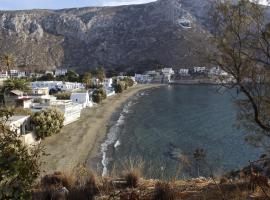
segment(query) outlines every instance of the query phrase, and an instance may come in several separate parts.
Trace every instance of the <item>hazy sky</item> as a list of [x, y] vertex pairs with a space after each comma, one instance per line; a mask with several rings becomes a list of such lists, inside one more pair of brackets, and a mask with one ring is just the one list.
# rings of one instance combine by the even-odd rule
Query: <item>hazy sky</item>
[[150, 2], [156, 0], [0, 0], [0, 10], [12, 10], [23, 9], [44, 8], [56, 9], [63, 8], [77, 7], [92, 6], [114, 6], [118, 5], [137, 4]]

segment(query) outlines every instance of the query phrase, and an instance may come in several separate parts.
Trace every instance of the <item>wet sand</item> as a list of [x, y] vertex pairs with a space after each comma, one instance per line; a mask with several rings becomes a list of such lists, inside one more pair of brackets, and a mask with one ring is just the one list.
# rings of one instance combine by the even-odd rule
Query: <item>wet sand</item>
[[88, 158], [94, 157], [98, 154], [100, 149], [100, 145], [105, 138], [107, 133], [107, 127], [108, 123], [111, 118], [113, 113], [119, 108], [131, 97], [140, 91], [156, 87], [160, 87], [160, 85], [137, 85], [125, 91], [124, 93], [115, 95], [107, 99], [99, 105], [92, 108], [88, 108], [83, 110], [80, 120], [73, 123], [64, 127], [59, 134], [49, 137], [43, 140], [42, 143], [45, 147], [45, 153], [49, 155], [41, 157], [43, 162], [42, 167], [42, 174], [53, 173], [51, 172], [57, 171], [72, 172], [74, 168], [80, 164], [84, 164]]

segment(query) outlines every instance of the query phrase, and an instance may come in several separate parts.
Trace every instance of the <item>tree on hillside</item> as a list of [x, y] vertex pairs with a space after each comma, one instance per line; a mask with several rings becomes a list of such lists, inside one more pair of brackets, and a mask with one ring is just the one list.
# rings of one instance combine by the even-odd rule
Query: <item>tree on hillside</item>
[[28, 92], [31, 90], [30, 87], [29, 82], [27, 80], [23, 79], [9, 79], [5, 81], [4, 80], [4, 84], [2, 90], [3, 88], [3, 92], [7, 93], [11, 91], [12, 90], [20, 90], [27, 93]]
[[30, 194], [30, 190], [35, 180], [39, 176], [40, 170], [40, 157], [43, 153], [43, 149], [39, 146], [31, 148], [24, 146], [18, 134], [17, 134], [9, 129], [7, 123], [8, 119], [14, 114], [11, 110], [1, 108], [0, 111], [0, 175], [0, 199], [17, 199], [26, 200], [31, 199]]
[[63, 126], [64, 119], [64, 115], [58, 110], [54, 108], [49, 108], [40, 112], [34, 113], [31, 117], [31, 122], [34, 126], [34, 129], [36, 134], [39, 138], [43, 138], [59, 133], [61, 129]]
[[11, 69], [10, 68], [13, 61], [11, 60], [13, 60], [11, 54], [4, 54], [2, 58], [2, 61], [4, 64], [8, 73], [8, 75], [12, 74], [10, 72]]
[[87, 89], [91, 88], [92, 84], [92, 74], [88, 72], [89, 73], [85, 73], [83, 76], [82, 81], [85, 85]]
[[216, 9], [212, 17], [212, 21], [215, 28], [211, 41], [216, 45], [216, 50], [210, 56], [211, 63], [219, 66], [229, 74], [236, 81], [230, 85], [230, 88], [235, 88], [245, 97], [238, 101], [239, 111], [239, 118], [241, 125], [251, 132], [256, 133], [256, 137], [264, 135], [270, 138], [270, 58], [270, 24], [266, 24], [264, 8], [261, 7], [257, 4], [253, 3], [248, 0], [241, 0], [236, 3], [229, 2], [229, 1], [217, 3], [215, 7]]

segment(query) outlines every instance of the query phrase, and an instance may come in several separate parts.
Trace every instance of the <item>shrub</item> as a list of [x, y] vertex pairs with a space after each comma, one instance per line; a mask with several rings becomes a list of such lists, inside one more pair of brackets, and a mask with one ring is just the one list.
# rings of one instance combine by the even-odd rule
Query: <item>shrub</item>
[[13, 112], [3, 108], [0, 111], [0, 153], [0, 199], [19, 199], [24, 200], [30, 199], [30, 190], [35, 180], [39, 175], [40, 171], [39, 169], [40, 165], [39, 159], [43, 151], [42, 147], [36, 146], [33, 148], [29, 148], [24, 145], [21, 140], [19, 135], [6, 127], [6, 123], [9, 117], [13, 116]]
[[127, 186], [127, 187], [132, 188], [136, 188], [138, 186], [139, 182], [140, 174], [138, 170], [135, 169], [131, 171], [126, 174], [125, 173], [125, 178]]
[[24, 108], [20, 107], [16, 107], [15, 109], [14, 107], [14, 114], [17, 114], [20, 115], [18, 114], [23, 115], [31, 115], [32, 113], [31, 109]]
[[155, 186], [154, 194], [153, 199], [154, 200], [176, 200], [176, 196], [174, 192], [169, 183], [165, 182], [158, 182]]
[[61, 172], [56, 172], [53, 174], [49, 175], [45, 175], [41, 180], [41, 184], [42, 188], [49, 189], [56, 188], [60, 186], [66, 187], [69, 190], [71, 190], [74, 185], [74, 179], [73, 177], [68, 175]]
[[39, 138], [43, 138], [55, 134], [59, 133], [62, 127], [63, 127], [64, 117], [62, 113], [58, 110], [53, 108], [48, 108], [50, 109], [46, 109], [40, 112], [34, 113], [31, 117], [31, 122], [34, 126], [34, 129], [36, 134]]
[[132, 80], [130, 77], [125, 77], [123, 80], [125, 83], [127, 87], [132, 87], [134, 84], [133, 78]]
[[125, 83], [123, 82], [119, 82], [115, 84], [114, 89], [116, 93], [122, 93], [125, 89]]
[[[48, 199], [59, 199], [57, 198], [63, 199], [82, 200], [86, 199], [89, 200], [93, 199], [98, 193], [98, 188], [94, 174], [89, 170], [84, 167], [80, 166], [75, 170], [74, 177], [60, 172], [56, 172], [53, 174], [44, 176], [41, 180], [41, 184], [39, 185], [39, 189], [35, 192], [33, 192], [33, 200]], [[64, 186], [67, 190], [63, 189]]]
[[101, 103], [103, 100], [107, 98], [106, 91], [102, 88], [98, 89], [97, 89], [93, 92], [92, 97], [93, 102], [97, 103]]
[[57, 99], [62, 100], [69, 100], [70, 99], [71, 93], [69, 92], [61, 92], [63, 93], [58, 93], [53, 96], [57, 97]]
[[96, 181], [95, 175], [89, 170], [83, 166], [79, 166], [76, 170], [75, 177], [76, 175], [76, 187], [73, 188], [70, 192], [69, 198], [72, 199], [90, 199], [88, 200], [94, 199], [95, 195], [99, 194], [98, 193], [98, 187]]

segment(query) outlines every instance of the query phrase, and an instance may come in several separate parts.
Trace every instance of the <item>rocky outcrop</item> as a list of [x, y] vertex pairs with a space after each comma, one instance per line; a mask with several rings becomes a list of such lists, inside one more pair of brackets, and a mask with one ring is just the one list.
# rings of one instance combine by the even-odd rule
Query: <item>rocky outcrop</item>
[[[80, 8], [57, 10], [6, 11], [0, 12], [0, 54], [9, 53], [13, 54], [14, 61], [14, 65], [32, 70], [51, 69], [58, 67], [71, 67], [78, 71], [86, 71], [91, 68], [102, 66], [109, 68], [142, 68], [150, 65], [163, 64], [169, 66], [190, 66], [202, 63], [202, 57], [198, 52], [204, 51], [208, 45], [206, 42], [207, 32], [201, 25], [203, 21], [198, 21], [194, 11], [190, 8], [193, 6], [185, 0], [159, 0], [159, 1], [147, 4], [115, 7]], [[182, 20], [190, 22], [190, 27], [181, 25]]]

